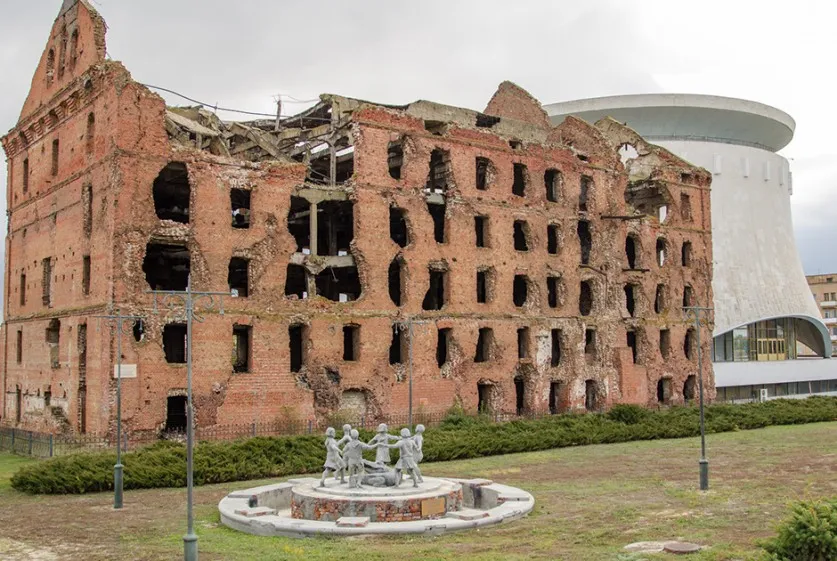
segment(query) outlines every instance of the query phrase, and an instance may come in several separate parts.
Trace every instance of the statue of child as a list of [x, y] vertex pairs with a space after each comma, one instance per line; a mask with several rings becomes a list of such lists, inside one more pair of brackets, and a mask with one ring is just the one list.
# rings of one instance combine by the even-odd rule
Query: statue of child
[[401, 439], [395, 444], [387, 446], [390, 448], [400, 448], [400, 457], [395, 466], [396, 476], [396, 487], [400, 485], [403, 471], [408, 471], [413, 479], [413, 486], [418, 488], [418, 484], [423, 482], [421, 474], [415, 459], [416, 447], [416, 443], [413, 439], [408, 428], [401, 429]]
[[378, 426], [377, 433], [369, 442], [368, 445], [376, 447], [376, 453], [375, 462], [384, 465], [388, 465], [391, 461], [388, 444], [390, 440], [396, 441], [400, 439], [396, 436], [388, 434], [388, 429], [387, 425], [382, 423]]
[[418, 424], [415, 429], [415, 435], [412, 437], [416, 445], [415, 461], [417, 464], [421, 462], [423, 458], [423, 435], [425, 428], [423, 424]]
[[346, 462], [350, 488], [360, 488], [360, 476], [363, 472], [363, 464], [362, 451], [368, 449], [372, 449], [373, 447], [359, 440], [359, 432], [355, 429], [351, 429], [351, 440], [345, 446], [343, 450], [343, 457]]
[[320, 483], [320, 488], [325, 486], [324, 480], [327, 476], [329, 471], [334, 471], [336, 479], [338, 472], [340, 475], [341, 483], [345, 482], [343, 475], [345, 471], [345, 462], [341, 456], [341, 452], [335, 439], [336, 432], [334, 428], [328, 426], [326, 433], [325, 447], [327, 452], [324, 468]]

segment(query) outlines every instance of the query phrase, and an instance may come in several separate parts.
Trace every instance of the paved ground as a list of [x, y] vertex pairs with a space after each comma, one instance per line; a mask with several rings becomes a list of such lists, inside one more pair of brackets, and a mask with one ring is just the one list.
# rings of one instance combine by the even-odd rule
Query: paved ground
[[[201, 560], [357, 559], [505, 559], [628, 560], [672, 558], [666, 554], [629, 554], [622, 549], [632, 542], [684, 539], [713, 547], [688, 559], [711, 560], [755, 559], [759, 552], [755, 541], [770, 536], [791, 500], [837, 495], [837, 422], [711, 435], [708, 440], [711, 465], [711, 491], [705, 495], [697, 491], [698, 438], [594, 446], [427, 465], [423, 470], [430, 476], [483, 477], [521, 487], [534, 494], [537, 502], [534, 513], [524, 520], [476, 532], [434, 537], [324, 539], [298, 540], [249, 536], [219, 526], [216, 504], [230, 489], [256, 485], [247, 483], [207, 486], [196, 490], [197, 522]], [[9, 490], [6, 479], [21, 461], [0, 454], [0, 560], [95, 560], [114, 559], [167, 560], [180, 558], [185, 520], [185, 492], [180, 489], [128, 491], [124, 512], [113, 512], [110, 494], [61, 497], [31, 497]]]

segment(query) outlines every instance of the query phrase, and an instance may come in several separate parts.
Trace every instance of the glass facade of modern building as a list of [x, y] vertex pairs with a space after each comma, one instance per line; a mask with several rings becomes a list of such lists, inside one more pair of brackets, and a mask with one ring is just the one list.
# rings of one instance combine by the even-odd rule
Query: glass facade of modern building
[[713, 339], [713, 362], [777, 361], [793, 359], [797, 358], [797, 337], [795, 320], [791, 318], [780, 318], [758, 322], [737, 328], [731, 331], [718, 336]]
[[805, 396], [819, 394], [837, 394], [837, 379], [805, 381], [781, 383], [718, 387], [716, 391], [716, 401], [725, 402], [757, 401], [761, 399], [761, 389], [767, 389], [767, 399], [784, 397]]

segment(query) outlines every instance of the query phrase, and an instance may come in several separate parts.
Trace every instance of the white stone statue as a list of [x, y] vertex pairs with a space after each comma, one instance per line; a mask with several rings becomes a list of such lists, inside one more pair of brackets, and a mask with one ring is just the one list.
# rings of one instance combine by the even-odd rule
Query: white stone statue
[[341, 483], [345, 483], [344, 475], [346, 464], [341, 456], [341, 452], [335, 439], [336, 430], [329, 426], [326, 431], [326, 438], [325, 442], [326, 454], [326, 459], [324, 465], [324, 469], [320, 483], [320, 488], [325, 486], [324, 482], [330, 470], [335, 473], [335, 479], [340, 474]]
[[346, 462], [350, 488], [359, 488], [364, 469], [364, 465], [362, 456], [363, 450], [372, 449], [373, 447], [358, 439], [359, 435], [358, 430], [351, 429], [351, 440], [344, 446], [343, 453], [343, 458]]
[[388, 429], [387, 425], [382, 423], [378, 426], [377, 433], [368, 443], [371, 446], [376, 447], [376, 453], [375, 462], [384, 465], [388, 465], [391, 461], [389, 449], [389, 440], [398, 441], [399, 437], [388, 434]]
[[396, 487], [400, 485], [403, 471], [409, 472], [413, 480], [413, 486], [418, 488], [418, 484], [423, 482], [421, 474], [415, 459], [417, 446], [416, 442], [411, 438], [411, 434], [408, 428], [401, 429], [401, 438], [396, 444], [388, 445], [391, 448], [399, 448], [400, 452], [400, 457], [395, 466], [396, 476]]
[[[350, 424], [344, 424], [342, 428], [343, 432], [343, 435], [341, 439], [337, 441], [338, 447], [342, 447], [352, 439], [350, 434], [352, 429]], [[345, 483], [343, 476], [346, 470], [340, 470], [340, 475], [341, 483]], [[338, 478], [338, 472], [335, 472], [335, 480], [339, 479]]]
[[425, 428], [423, 424], [418, 424], [415, 429], [415, 435], [412, 437], [416, 445], [416, 451], [414, 459], [417, 464], [421, 462], [423, 458], [423, 435]]

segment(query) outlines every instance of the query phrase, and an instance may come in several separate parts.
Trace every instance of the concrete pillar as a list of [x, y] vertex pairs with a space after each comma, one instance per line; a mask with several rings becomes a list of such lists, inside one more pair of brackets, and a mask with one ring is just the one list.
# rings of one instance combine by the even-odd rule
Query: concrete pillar
[[317, 203], [311, 201], [310, 206], [309, 234], [310, 240], [310, 251], [312, 256], [318, 255], [318, 251], [317, 234], [318, 230], [317, 217]]

